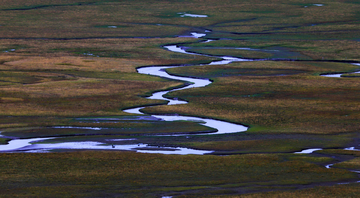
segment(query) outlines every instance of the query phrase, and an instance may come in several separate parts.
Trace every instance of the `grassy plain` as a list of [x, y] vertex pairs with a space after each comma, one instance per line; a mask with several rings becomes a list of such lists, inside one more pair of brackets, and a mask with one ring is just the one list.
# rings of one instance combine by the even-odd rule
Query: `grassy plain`
[[[1, 116], [40, 116], [42, 119], [30, 119], [32, 123], [27, 123], [25, 119], [9, 118], [3, 119], [4, 125], [9, 124], [29, 125], [33, 126], [40, 122], [44, 125], [44, 120], [53, 121], [50, 125], [59, 121], [63, 123], [64, 119], [54, 118], [61, 116], [73, 117], [82, 116], [126, 115], [121, 109], [132, 106], [159, 103], [163, 101], [150, 101], [137, 96], [148, 94], [153, 91], [165, 89], [183, 84], [178, 82], [170, 82], [160, 78], [137, 74], [136, 67], [148, 64], [177, 64], [186, 59], [190, 61], [204, 61], [204, 58], [185, 55], [174, 55], [161, 49], [161, 45], [168, 43], [170, 39], [111, 39], [97, 40], [90, 40], [53, 41], [41, 40], [2, 40], [3, 47], [9, 46], [14, 42], [26, 47], [17, 50], [13, 53], [7, 53], [2, 58], [0, 77], [2, 86], [0, 87], [1, 105]], [[182, 42], [192, 40], [188, 38], [174, 39]], [[85, 55], [76, 49], [86, 51]], [[95, 49], [100, 53], [98, 54], [90, 49]]]
[[[348, 63], [359, 62], [359, 2], [347, 0], [342, 1], [326, 0], [320, 6], [309, 0], [250, 1], [182, 0], [169, 1], [161, 0], [83, 1], [57, 0], [0, 0], [0, 134], [11, 137], [0, 138], [0, 144], [4, 144], [12, 137], [27, 138], [31, 137], [64, 136], [63, 141], [104, 141], [110, 138], [136, 138], [133, 142], [214, 150], [214, 154], [231, 156], [183, 156], [143, 154], [128, 152], [87, 151], [31, 154], [27, 153], [0, 153], [0, 197], [145, 197], [175, 196], [182, 197], [357, 197], [359, 192], [359, 184], [335, 185], [339, 182], [358, 180], [356, 175], [346, 169], [359, 169], [358, 151], [344, 151], [343, 147], [358, 146], [360, 109], [358, 74], [343, 74], [349, 78], [329, 78], [318, 76], [323, 73], [337, 73], [358, 71], [360, 67]], [[207, 87], [175, 92], [168, 95], [188, 100], [189, 104], [146, 108], [145, 112], [160, 113], [174, 113], [215, 118], [248, 125], [251, 129], [244, 133], [209, 136], [157, 137], [150, 134], [178, 133], [208, 131], [212, 129], [190, 122], [164, 122], [156, 120], [146, 120], [126, 113], [121, 110], [136, 106], [167, 103], [142, 98], [156, 90], [163, 90], [182, 85], [182, 83], [135, 73], [137, 67], [149, 65], [189, 64], [199, 65], [216, 58], [175, 53], [164, 50], [163, 45], [180, 43], [191, 51], [222, 56], [269, 59], [264, 61], [234, 63], [227, 65], [197, 66], [169, 69], [170, 73], [211, 79], [215, 82]], [[51, 126], [69, 126], [81, 127], [103, 127], [108, 129], [98, 132], [80, 129], [55, 129]], [[327, 148], [315, 155], [296, 155], [291, 152], [318, 147]], [[330, 169], [323, 168], [325, 164], [339, 162], [330, 157], [340, 155], [356, 158], [336, 164]], [[203, 39], [176, 37], [194, 32], [208, 33]], [[85, 122], [85, 118], [98, 119], [118, 119], [118, 122]], [[207, 18], [181, 17], [182, 13], [207, 14]], [[214, 40], [206, 43], [197, 42], [208, 39]], [[331, 187], [315, 187], [321, 184]]]
[[323, 181], [337, 181], [355, 178], [355, 175], [344, 170], [338, 169], [327, 169], [309, 162], [320, 161], [318, 159], [299, 156], [295, 158], [291, 155], [263, 154], [255, 154], [232, 156], [198, 156], [194, 155], [182, 156], [143, 154], [128, 152], [107, 152], [103, 151], [93, 152], [87, 152], [56, 153], [34, 154], [0, 154], [0, 166], [2, 171], [0, 191], [2, 195], [22, 197], [45, 197], [50, 195], [60, 197], [75, 195], [79, 197], [141, 197], [158, 197], [168, 195], [180, 195], [184, 192], [197, 192], [201, 194], [221, 192], [220, 190], [235, 193], [242, 191], [252, 191], [262, 189], [266, 186], [288, 185], [292, 187]]

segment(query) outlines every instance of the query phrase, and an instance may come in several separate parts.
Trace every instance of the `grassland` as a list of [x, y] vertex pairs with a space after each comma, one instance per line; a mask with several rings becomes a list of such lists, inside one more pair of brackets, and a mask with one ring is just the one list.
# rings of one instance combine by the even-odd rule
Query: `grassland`
[[268, 197], [272, 198], [279, 197], [286, 197], [293, 198], [291, 197], [312, 198], [324, 198], [328, 197], [332, 198], [349, 197], [357, 197], [359, 192], [359, 185], [357, 184], [342, 184], [344, 185], [339, 185], [335, 187], [319, 187], [311, 189], [301, 190], [287, 191], [272, 193], [257, 193], [246, 195], [237, 196], [231, 195], [225, 195], [219, 196], [215, 195], [208, 195], [204, 196], [200, 195], [196, 195], [180, 196], [181, 197], [200, 197], [223, 198], [255, 198], [253, 197], [260, 198], [258, 197], [263, 198]]
[[182, 191], [207, 193], [214, 193], [217, 189], [222, 188], [234, 193], [243, 190], [251, 190], [261, 189], [265, 186], [274, 186], [286, 184], [294, 187], [322, 181], [334, 181], [354, 178], [354, 174], [338, 169], [327, 169], [308, 162], [313, 159], [300, 157], [290, 159], [288, 155], [247, 155], [222, 157], [218, 156], [180, 156], [162, 155], [111, 152], [100, 152], [51, 153], [45, 154], [0, 154], [2, 174], [0, 191], [2, 195], [25, 197], [48, 196], [49, 194], [59, 197], [75, 195], [79, 197], [94, 197], [109, 196], [134, 197], [138, 196], [147, 197], [158, 197], [164, 195], [181, 195]]
[[[344, 74], [345, 78], [329, 78], [318, 76], [324, 73], [342, 73], [358, 71], [360, 67], [348, 63], [359, 62], [359, 2], [347, 0], [341, 1], [325, 0], [320, 7], [310, 0], [271, 1], [199, 0], [100, 1], [92, 0], [73, 1], [67, 0], [0, 0], [0, 128], [1, 132], [0, 145], [12, 138], [62, 136], [61, 141], [99, 141], [105, 143], [108, 138], [128, 138], [135, 143], [214, 150], [214, 155], [196, 156], [155, 155], [126, 152], [87, 151], [46, 153], [0, 153], [0, 197], [159, 197], [163, 196], [190, 197], [358, 197], [359, 189], [358, 183], [335, 185], [340, 182], [356, 182], [359, 176], [348, 170], [359, 170], [359, 151], [343, 151], [344, 147], [359, 146], [359, 74]], [[156, 134], [167, 134], [212, 131], [213, 129], [191, 122], [165, 122], [126, 113], [121, 110], [132, 107], [167, 103], [160, 100], [149, 100], [142, 98], [157, 90], [166, 90], [184, 83], [136, 73], [136, 68], [149, 65], [168, 65], [172, 64], [192, 64], [187, 67], [168, 69], [171, 74], [213, 79], [213, 83], [206, 87], [172, 92], [169, 96], [185, 99], [190, 103], [182, 105], [148, 107], [143, 110], [148, 113], [172, 113], [213, 118], [249, 125], [249, 132], [209, 136], [150, 136]], [[176, 53], [162, 49], [166, 44], [178, 44], [198, 53], [245, 58], [266, 59], [261, 61], [238, 62], [227, 65], [199, 66], [216, 58]], [[325, 148], [313, 155], [291, 154], [304, 148]], [[77, 128], [69, 129], [56, 129], [52, 126], [104, 127], [100, 132]], [[198, 39], [180, 36], [191, 32], [206, 33], [205, 37]], [[181, 17], [179, 13], [204, 14], [207, 18]], [[326, 169], [323, 165], [335, 163], [332, 169]], [[61, 140], [47, 140], [52, 144]], [[97, 118], [109, 121], [96, 122]], [[214, 41], [204, 43], [208, 38]]]
[[[128, 107], [147, 104], [159, 103], [163, 101], [149, 101], [137, 96], [148, 94], [155, 90], [159, 90], [181, 85], [177, 82], [169, 82], [159, 78], [136, 74], [136, 67], [147, 64], [176, 64], [188, 58], [189, 62], [204, 61], [204, 58], [184, 55], [174, 55], [159, 48], [162, 45], [168, 43], [170, 39], [106, 39], [104, 40], [76, 40], [66, 42], [62, 41], [26, 40], [3, 40], [2, 44], [6, 47], [13, 42], [25, 47], [17, 50], [13, 53], [5, 53], [7, 56], [2, 56], [2, 60], [0, 77], [2, 85], [0, 89], [2, 116], [41, 116], [40, 122], [44, 123], [44, 119], [50, 121], [49, 117], [68, 116], [66, 117], [87, 116], [126, 115], [121, 109]], [[20, 120], [5, 118], [3, 124], [14, 124]], [[95, 49], [102, 54], [97, 55], [90, 49]], [[85, 55], [76, 49], [87, 50]], [[32, 125], [36, 125], [36, 119], [31, 119]], [[188, 41], [193, 39], [175, 39], [181, 41]], [[125, 52], [132, 55], [127, 58]], [[92, 52], [96, 55], [86, 55]], [[120, 50], [117, 46], [122, 46]], [[57, 119], [52, 119], [56, 123]], [[22, 125], [25, 123], [16, 123]]]

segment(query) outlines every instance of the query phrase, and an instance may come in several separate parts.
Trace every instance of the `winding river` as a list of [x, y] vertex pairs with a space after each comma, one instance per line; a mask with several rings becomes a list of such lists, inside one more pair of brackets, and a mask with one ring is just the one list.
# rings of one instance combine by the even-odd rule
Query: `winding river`
[[[126, 142], [134, 139], [117, 139], [111, 141], [124, 141], [124, 145], [113, 145], [105, 144], [102, 142], [89, 141], [54, 143], [45, 143], [41, 141], [52, 139], [56, 139], [60, 141], [59, 137], [48, 137], [44, 138], [13, 139], [6, 145], [0, 145], [0, 152], [50, 152], [55, 149], [71, 149], [112, 150], [125, 150], [146, 153], [179, 154], [200, 154], [200, 155], [212, 153], [214, 151], [204, 150], [200, 150], [178, 147], [171, 147], [149, 146], [151, 145], [141, 143], [137, 144], [126, 144]], [[182, 66], [147, 66], [136, 69], [138, 73], [156, 76], [169, 79], [187, 82], [186, 86], [165, 91], [154, 92], [148, 99], [163, 100], [167, 100], [168, 101], [167, 105], [172, 105], [185, 104], [188, 102], [174, 98], [166, 98], [164, 95], [170, 92], [186, 89], [204, 87], [212, 83], [209, 79], [203, 79], [187, 77], [182, 77], [168, 74], [165, 70], [174, 67], [184, 67]], [[164, 121], [176, 121], [178, 120], [193, 121], [205, 126], [215, 129], [217, 132], [196, 134], [195, 135], [208, 135], [234, 133], [243, 132], [249, 128], [240, 124], [239, 124], [213, 119], [189, 116], [173, 115], [151, 115], [153, 118]], [[211, 62], [211, 63], [205, 65], [217, 65], [228, 64], [233, 62], [254, 61], [250, 59], [244, 59], [227, 56], [216, 56], [200, 54], [186, 51], [185, 49], [177, 45], [168, 45], [163, 48], [173, 52], [195, 55], [215, 57], [221, 60]], [[132, 114], [145, 115], [140, 111], [147, 106], [125, 109], [124, 111]], [[192, 32], [190, 37], [199, 38], [207, 35], [204, 33]], [[303, 154], [308, 154], [320, 149], [322, 148], [316, 148], [314, 149], [309, 149], [296, 153]], [[76, 127], [77, 128], [87, 130], [102, 130], [102, 128], [92, 127]], [[328, 75], [321, 75], [327, 77], [341, 77], [342, 74], [330, 74]], [[181, 134], [172, 136], [184, 136], [193, 135], [195, 134]], [[178, 13], [189, 17], [192, 14]], [[67, 126], [61, 128], [74, 128], [75, 127]], [[200, 15], [198, 16], [192, 16], [193, 17], [205, 17]], [[205, 42], [210, 42], [213, 40], [206, 40]], [[356, 65], [360, 65], [360, 64], [354, 63]]]
[[[109, 142], [118, 142], [123, 144], [112, 144], [107, 142], [89, 141], [66, 142], [62, 142], [60, 137], [52, 137], [36, 138], [20, 139], [12, 137], [7, 145], [0, 145], [0, 152], [29, 152], [33, 153], [38, 152], [52, 152], [55, 150], [113, 150], [132, 151], [142, 153], [176, 154], [183, 155], [194, 154], [199, 155], [210, 154], [214, 151], [208, 150], [202, 150], [180, 147], [175, 147], [157, 146], [140, 143], [135, 144], [129, 142], [137, 139], [109, 139]], [[202, 135], [210, 135], [236, 133], [247, 131], [248, 127], [240, 124], [232, 123], [220, 120], [190, 116], [174, 115], [150, 115], [144, 114], [141, 110], [147, 106], [142, 106], [124, 110], [126, 113], [150, 116], [154, 119], [164, 121], [176, 121], [180, 120], [197, 122], [202, 125], [215, 129], [215, 132], [192, 134], [162, 135], [165, 136], [179, 136]], [[186, 82], [185, 86], [180, 88], [176, 88], [166, 91], [160, 91], [152, 93], [147, 99], [159, 100], [164, 100], [168, 101], [166, 105], [174, 105], [185, 104], [188, 102], [175, 98], [168, 98], [164, 96], [170, 92], [194, 88], [199, 88], [207, 86], [213, 82], [208, 79], [203, 79], [188, 77], [184, 77], [172, 75], [166, 72], [166, 69], [176, 67], [185, 67], [176, 65], [172, 66], [147, 66], [138, 68], [137, 73], [156, 76], [164, 78]], [[172, 52], [203, 56], [214, 57], [220, 59], [203, 65], [219, 65], [228, 64], [233, 62], [254, 61], [261, 61], [261, 59], [256, 60], [248, 59], [244, 59], [228, 56], [215, 56], [190, 52], [178, 45], [168, 45], [163, 48]], [[95, 127], [84, 127], [62, 126], [52, 128], [74, 128], [86, 130], [103, 130], [103, 128]], [[299, 154], [310, 154], [323, 148], [310, 148], [294, 153]], [[203, 33], [192, 32], [190, 37], [199, 38], [207, 35]], [[343, 72], [336, 74], [325, 74], [320, 76], [329, 77], [342, 77]], [[185, 17], [205, 17], [205, 15], [195, 15], [183, 13], [178, 13]], [[61, 143], [46, 143], [45, 140], [56, 140]], [[323, 165], [327, 168], [332, 168], [335, 163]], [[359, 150], [353, 147], [343, 149], [347, 150]], [[349, 170], [349, 171], [360, 174], [359, 170]], [[337, 183], [343, 184], [354, 183], [353, 182]], [[360, 66], [360, 63], [351, 63], [355, 65]], [[213, 40], [206, 40], [202, 42], [210, 42]], [[338, 160], [340, 163], [342, 160]], [[0, 137], [2, 137], [1, 132]]]
[[[44, 138], [13, 139], [6, 145], [0, 145], [0, 152], [49, 152], [55, 149], [81, 149], [104, 150], [127, 150], [145, 153], [179, 154], [207, 154], [213, 151], [190, 149], [191, 148], [173, 147], [164, 147], [150, 146], [147, 144], [141, 144], [107, 145], [101, 142], [88, 141], [80, 142], [48, 143], [43, 143], [44, 140], [55, 139], [59, 137], [48, 137]], [[137, 68], [138, 73], [162, 77], [169, 79], [183, 81], [189, 84], [181, 88], [177, 88], [167, 91], [154, 92], [148, 99], [167, 100], [169, 105], [185, 104], [188, 102], [177, 99], [166, 98], [164, 95], [170, 92], [186, 89], [204, 87], [212, 83], [209, 79], [202, 79], [187, 77], [181, 77], [169, 74], [165, 71], [167, 68], [178, 67], [182, 66], [149, 66], [145, 67]], [[153, 117], [165, 121], [179, 121], [177, 120], [193, 121], [205, 126], [216, 129], [216, 132], [208, 133], [202, 133], [196, 135], [209, 135], [244, 132], [249, 128], [242, 125], [214, 119], [189, 116], [173, 115], [150, 115]], [[214, 57], [221, 58], [222, 60], [210, 62], [209, 65], [229, 64], [229, 63], [237, 61], [252, 61], [249, 59], [243, 59], [225, 56], [223, 57], [211, 56]], [[189, 54], [195, 55], [206, 56], [201, 54], [191, 53], [176, 45], [163, 46], [166, 49], [173, 52]], [[133, 114], [144, 114], [140, 111], [147, 106], [143, 106], [124, 110], [125, 112]], [[191, 32], [192, 37], [199, 38], [206, 35], [201, 33]], [[80, 129], [95, 130], [101, 130], [101, 128], [93, 127], [75, 127]], [[182, 136], [195, 135], [193, 134], [182, 134], [173, 136]], [[118, 141], [129, 141], [126, 139], [119, 139]], [[63, 128], [76, 128], [74, 127], [68, 126]]]
[[[0, 145], [0, 152], [50, 152], [61, 149], [64, 150], [120, 150], [144, 153], [178, 154], [183, 155], [194, 154], [199, 155], [210, 154], [214, 151], [208, 150], [201, 150], [179, 147], [173, 147], [157, 146], [140, 143], [134, 144], [126, 143], [137, 139], [109, 139], [110, 142], [119, 142], [124, 144], [110, 144], [102, 142], [93, 141], [61, 142], [61, 137], [49, 137], [39, 138], [19, 139], [12, 137], [7, 145]], [[169, 68], [184, 66], [173, 66], [146, 66], [137, 69], [137, 73], [156, 76], [169, 79], [187, 82], [186, 86], [165, 91], [160, 91], [152, 93], [147, 99], [159, 100], [166, 100], [168, 105], [174, 105], [185, 104], [188, 102], [178, 99], [164, 97], [170, 92], [188, 89], [205, 87], [213, 82], [208, 79], [203, 79], [187, 77], [182, 77], [168, 74], [165, 70]], [[166, 135], [169, 136], [211, 135], [221, 134], [236, 133], [247, 131], [248, 127], [239, 124], [213, 119], [190, 116], [174, 115], [150, 115], [153, 119], [165, 121], [175, 121], [179, 120], [192, 121], [216, 130], [216, 132], [193, 134]], [[193, 55], [214, 57], [220, 59], [205, 65], [219, 65], [228, 64], [233, 62], [252, 61], [262, 61], [260, 60], [244, 59], [228, 56], [216, 56], [201, 54], [190, 52], [178, 45], [168, 45], [163, 48], [173, 52]], [[141, 115], [146, 115], [141, 110], [148, 106], [143, 106], [123, 110], [127, 113]], [[74, 128], [86, 130], [103, 130], [103, 128], [95, 127], [84, 127], [62, 126], [52, 128]], [[322, 150], [322, 148], [310, 148], [294, 153], [299, 154], [310, 154], [317, 151]], [[206, 36], [206, 30], [205, 33], [191, 32], [189, 37], [200, 38]], [[205, 15], [199, 15], [184, 13], [177, 13], [182, 17], [208, 17]], [[341, 78], [344, 73], [338, 73], [336, 74], [325, 74], [320, 76], [329, 77]], [[46, 143], [45, 140], [57, 140], [61, 143]], [[327, 168], [332, 168], [335, 163], [323, 165]], [[353, 147], [343, 149], [347, 150], [360, 150]], [[360, 174], [360, 171], [354, 170], [350, 171]], [[213, 41], [211, 40], [204, 40], [205, 43]], [[360, 66], [360, 63], [351, 63], [355, 65]], [[322, 4], [313, 4], [317, 6], [322, 6]], [[109, 26], [109, 28], [116, 28], [116, 26]], [[253, 50], [255, 49], [241, 48], [248, 50]], [[347, 184], [352, 182], [347, 182], [342, 184]], [[162, 198], [169, 198], [172, 196], [164, 197]]]

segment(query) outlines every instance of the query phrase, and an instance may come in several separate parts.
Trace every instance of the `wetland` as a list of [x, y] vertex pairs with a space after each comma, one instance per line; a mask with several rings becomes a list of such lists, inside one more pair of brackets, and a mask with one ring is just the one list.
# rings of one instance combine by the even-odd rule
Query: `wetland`
[[359, 42], [358, 3], [353, 1], [329, 1], [323, 2], [301, 1], [206, 1], [100, 1], [86, 0], [81, 3], [65, 0], [20, 2], [5, 1], [1, 4], [0, 51], [0, 159], [1, 178], [0, 197], [129, 197], [356, 197], [359, 192], [359, 117]]

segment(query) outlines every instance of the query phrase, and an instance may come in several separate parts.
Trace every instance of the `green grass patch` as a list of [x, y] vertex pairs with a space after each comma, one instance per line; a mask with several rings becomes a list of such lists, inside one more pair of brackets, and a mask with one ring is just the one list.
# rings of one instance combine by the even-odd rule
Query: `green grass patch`
[[[252, 182], [262, 182], [263, 186], [277, 184], [296, 184], [354, 178], [354, 174], [338, 169], [329, 169], [302, 161], [296, 160], [288, 160], [285, 156], [271, 155], [212, 156], [185, 156], [140, 154], [128, 152], [81, 152], [46, 154], [1, 154], [0, 159], [1, 163], [2, 178], [7, 180], [0, 187], [1, 191], [13, 196], [27, 196], [35, 192], [37, 196], [46, 196], [55, 192], [60, 196], [75, 194], [79, 196], [87, 196], [89, 192], [95, 197], [114, 195], [131, 196], [158, 196], [183, 190], [200, 189], [205, 186], [248, 183], [247, 187], [252, 187]], [[65, 186], [70, 190], [62, 191], [60, 186]], [[227, 190], [217, 189], [222, 193]]]
[[5, 138], [0, 138], [0, 144], [7, 144], [7, 142], [11, 139]]
[[360, 77], [360, 74], [358, 73], [355, 73], [351, 74], [343, 74], [342, 77]]
[[334, 167], [339, 168], [343, 168], [353, 170], [360, 170], [360, 158], [358, 157], [356, 158], [354, 158], [354, 159], [339, 163], [335, 164]]
[[301, 198], [309, 198], [307, 197], [316, 198], [324, 198], [331, 197], [329, 198], [348, 197], [356, 197], [359, 192], [359, 186], [358, 182], [353, 184], [347, 184], [331, 186], [322, 187], [318, 187], [300, 190], [292, 190], [290, 189], [273, 192], [258, 193], [254, 193], [242, 195], [209, 195], [203, 196], [199, 195], [191, 196], [192, 195], [184, 196], [179, 197], [209, 197], [214, 198], [212, 197], [221, 198], [256, 198], [260, 197], [263, 198], [267, 197], [274, 198], [278, 197]]
[[185, 144], [185, 145], [193, 148], [209, 150], [215, 150], [220, 152], [218, 153], [223, 153], [220, 151], [233, 151], [231, 152], [237, 151], [236, 153], [245, 153], [268, 152], [285, 152], [298, 151], [304, 148], [312, 147], [316, 145], [317, 146], [321, 146], [315, 141], [305, 140], [301, 140], [287, 139], [283, 140], [257, 140], [235, 141], [226, 141], [206, 142], [194, 143], [190, 142]]

